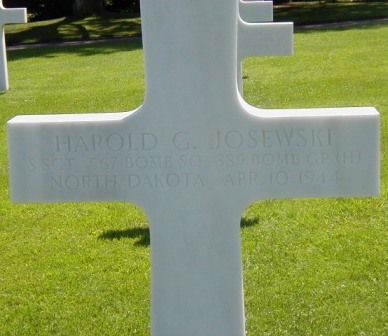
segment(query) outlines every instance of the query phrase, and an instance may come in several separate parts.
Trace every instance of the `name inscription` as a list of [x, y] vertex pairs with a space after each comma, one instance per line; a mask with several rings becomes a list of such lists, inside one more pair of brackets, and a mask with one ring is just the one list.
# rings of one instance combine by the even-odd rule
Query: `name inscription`
[[[246, 132], [242, 132], [237, 130], [217, 131], [211, 138], [208, 144], [208, 148], [212, 150], [225, 149], [239, 149], [243, 148], [252, 149], [262, 148], [297, 147], [332, 147], [332, 135], [330, 129], [309, 129], [301, 128], [299, 129], [277, 129], [273, 130], [257, 129], [253, 129]], [[97, 134], [81, 135], [74, 137], [67, 135], [56, 136], [55, 148], [56, 152], [66, 153], [89, 152], [104, 152], [108, 151], [112, 152], [129, 151], [151, 151], [158, 147], [159, 139], [158, 135], [148, 132], [141, 133], [129, 133], [125, 134], [115, 133], [104, 135]], [[190, 133], [185, 131], [180, 131], [173, 134], [171, 138], [171, 145], [177, 150], [182, 150], [197, 149], [196, 145], [190, 142]]]

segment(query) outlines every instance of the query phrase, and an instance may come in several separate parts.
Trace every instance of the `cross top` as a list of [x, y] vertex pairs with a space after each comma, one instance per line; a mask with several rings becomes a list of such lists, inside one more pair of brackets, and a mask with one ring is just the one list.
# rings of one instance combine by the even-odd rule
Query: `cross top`
[[7, 9], [3, 7], [2, 0], [0, 0], [0, 61], [0, 90], [8, 90], [9, 85], [8, 84], [8, 74], [7, 67], [6, 50], [4, 28], [4, 24], [17, 23], [23, 23], [27, 22], [27, 18], [26, 9], [20, 8]]
[[[169, 15], [175, 18], [171, 24], [165, 24], [163, 15], [158, 15], [145, 13], [142, 17], [143, 25], [142, 30], [145, 51], [146, 87], [145, 107], [151, 100], [160, 108], [166, 107], [168, 116], [175, 112], [174, 120], [184, 120], [189, 125], [200, 124], [203, 129], [202, 117], [206, 120], [213, 119], [219, 121], [239, 114], [238, 110], [241, 106], [236, 89], [236, 82], [232, 78], [236, 75], [237, 67], [232, 63], [236, 61], [237, 35], [239, 31], [240, 46], [242, 57], [248, 56], [252, 51], [247, 48], [253, 44], [254, 39], [249, 39], [252, 33], [256, 34], [256, 40], [263, 45], [263, 54], [267, 55], [292, 52], [292, 23], [251, 25], [239, 20], [237, 31], [236, 26], [236, 4], [232, 2], [216, 1], [209, 4], [193, 5], [188, 6], [185, 1], [175, 1], [172, 7], [164, 8], [165, 4], [162, 0], [156, 7], [162, 12], [169, 11]], [[152, 118], [165, 117], [159, 110], [148, 112], [157, 114]], [[195, 15], [200, 6], [205, 14]], [[272, 39], [276, 39], [278, 43], [274, 44]], [[215, 12], [212, 8], [219, 8]], [[259, 31], [262, 36], [257, 36]]]
[[378, 112], [372, 108], [289, 110], [261, 110], [247, 104], [237, 92], [237, 71], [238, 43], [255, 32], [260, 43], [269, 54], [277, 52], [277, 43], [284, 43], [288, 52], [291, 45], [292, 24], [249, 24], [239, 19], [236, 27], [237, 5], [236, 0], [142, 0], [141, 5], [146, 83], [145, 103], [135, 111], [113, 114], [18, 116], [8, 122], [11, 197], [15, 202], [132, 201], [143, 207], [149, 219], [151, 236], [152, 282], [151, 316], [153, 336], [241, 336], [245, 335], [239, 225], [241, 213], [250, 202], [266, 198], [346, 196], [371, 195], [378, 193]]

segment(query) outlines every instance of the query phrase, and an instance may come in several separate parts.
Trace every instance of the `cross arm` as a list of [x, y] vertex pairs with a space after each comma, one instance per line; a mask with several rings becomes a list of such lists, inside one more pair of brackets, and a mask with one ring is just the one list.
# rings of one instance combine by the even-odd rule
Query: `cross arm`
[[106, 200], [129, 201], [139, 204], [156, 196], [157, 192], [181, 194], [196, 190], [211, 189], [216, 198], [226, 194], [239, 195], [238, 200], [244, 206], [251, 202], [266, 198], [343, 197], [377, 195], [379, 191], [379, 113], [372, 107], [278, 110], [262, 110], [248, 105], [240, 97], [242, 108], [236, 108], [236, 116], [230, 115], [230, 126], [225, 126], [221, 123], [214, 129], [206, 127], [201, 123], [197, 125], [185, 124], [172, 127], [148, 120], [141, 120], [137, 112], [112, 114], [18, 117], [8, 122], [8, 139], [11, 186], [11, 195], [14, 202], [102, 201]]
[[252, 23], [259, 22], [268, 22], [273, 21], [273, 5], [272, 1], [246, 1], [240, 0], [239, 5], [239, 13], [240, 17], [243, 21]]
[[267, 56], [272, 56], [291, 55], [293, 52], [293, 23], [247, 23], [240, 19], [239, 20], [238, 43], [238, 59], [243, 59], [250, 56], [260, 55]]
[[[248, 159], [251, 166], [240, 177], [242, 184], [251, 186], [245, 190], [250, 194], [246, 205], [258, 199], [269, 198], [297, 198], [377, 196], [380, 191], [380, 119], [378, 111], [372, 107], [322, 108], [300, 109], [268, 110], [259, 109], [242, 102], [247, 112], [253, 117], [251, 123], [255, 122], [256, 118], [260, 118], [262, 148], [258, 151], [252, 151]], [[259, 189], [254, 187], [260, 176], [267, 176], [262, 182]], [[257, 131], [251, 131], [252, 136]], [[263, 197], [258, 196], [263, 191]]]
[[121, 172], [129, 163], [125, 161], [128, 157], [122, 153], [137, 152], [141, 147], [148, 148], [155, 145], [152, 135], [135, 131], [137, 127], [136, 120], [128, 130], [123, 130], [122, 126], [127, 117], [132, 118], [132, 112], [126, 113], [42, 115], [38, 116], [19, 116], [14, 118], [7, 123], [8, 133], [8, 146], [10, 173], [11, 199], [15, 202], [57, 202], [82, 201], [129, 200], [124, 186], [126, 177]]
[[16, 23], [26, 23], [27, 21], [27, 12], [25, 8], [5, 8], [1, 6], [0, 7], [0, 25]]

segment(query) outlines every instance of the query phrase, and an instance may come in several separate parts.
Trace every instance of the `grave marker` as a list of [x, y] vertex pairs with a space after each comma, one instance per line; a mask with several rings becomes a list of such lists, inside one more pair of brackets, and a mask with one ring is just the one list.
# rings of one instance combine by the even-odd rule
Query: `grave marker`
[[[239, 18], [247, 23], [254, 24], [273, 21], [273, 1], [265, 1], [239, 0]], [[265, 48], [255, 42], [255, 36], [251, 35], [251, 39], [244, 39], [239, 36], [238, 55], [238, 66], [237, 71], [238, 88], [241, 95], [243, 95], [242, 61], [245, 58], [249, 56], [270, 56], [265, 52]], [[287, 34], [283, 34], [284, 37], [288, 36], [288, 41], [283, 41], [277, 44], [278, 47], [283, 46], [283, 49], [269, 55], [274, 56], [292, 55], [292, 48], [284, 49], [284, 46], [292, 45], [292, 27], [288, 26], [289, 30]], [[244, 52], [249, 49], [249, 53]]]
[[[143, 105], [133, 111], [121, 113], [66, 115], [18, 116], [8, 122], [9, 159], [12, 201], [19, 202], [127, 201], [137, 203], [145, 210], [150, 224], [152, 277], [151, 326], [153, 336], [245, 336], [240, 237], [240, 216], [251, 202], [263, 199], [301, 197], [326, 197], [376, 195], [379, 191], [379, 114], [373, 107], [278, 110], [261, 110], [246, 104], [238, 93], [236, 82], [237, 70], [237, 3], [233, 0], [163, 0], [159, 1], [143, 0], [141, 4], [146, 81], [146, 93]], [[270, 23], [259, 28], [272, 36], [278, 32], [278, 25]], [[270, 43], [269, 50], [276, 41], [265, 36], [262, 43]]]
[[8, 74], [7, 65], [6, 48], [4, 26], [5, 24], [16, 23], [27, 23], [27, 14], [25, 8], [17, 8], [7, 9], [3, 7], [2, 0], [0, 0], [0, 31], [1, 29], [0, 36], [0, 90], [8, 90], [9, 86], [8, 81]]

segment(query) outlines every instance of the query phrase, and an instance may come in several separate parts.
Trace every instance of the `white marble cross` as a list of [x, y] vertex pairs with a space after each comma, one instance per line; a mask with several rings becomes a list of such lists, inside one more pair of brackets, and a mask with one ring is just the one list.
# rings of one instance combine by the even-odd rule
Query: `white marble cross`
[[[376, 195], [379, 191], [379, 113], [371, 107], [277, 110], [264, 110], [253, 107], [243, 101], [237, 90], [237, 2], [233, 0], [141, 0], [146, 83], [146, 92], [143, 105], [131, 112], [67, 115], [18, 116], [8, 122], [9, 159], [12, 201], [17, 202], [129, 201], [140, 205], [148, 216], [151, 238], [151, 332], [153, 336], [245, 336], [240, 233], [240, 219], [243, 211], [251, 202], [263, 199], [305, 197], [326, 197]], [[270, 23], [261, 25], [262, 41], [270, 51], [278, 41], [271, 37], [279, 31], [279, 25]], [[244, 30], [255, 28], [241, 21]]]
[[8, 74], [7, 65], [6, 48], [4, 26], [5, 24], [16, 23], [27, 23], [27, 14], [25, 8], [19, 8], [7, 9], [3, 7], [2, 0], [0, 0], [0, 90], [8, 90], [9, 86], [8, 81]]

